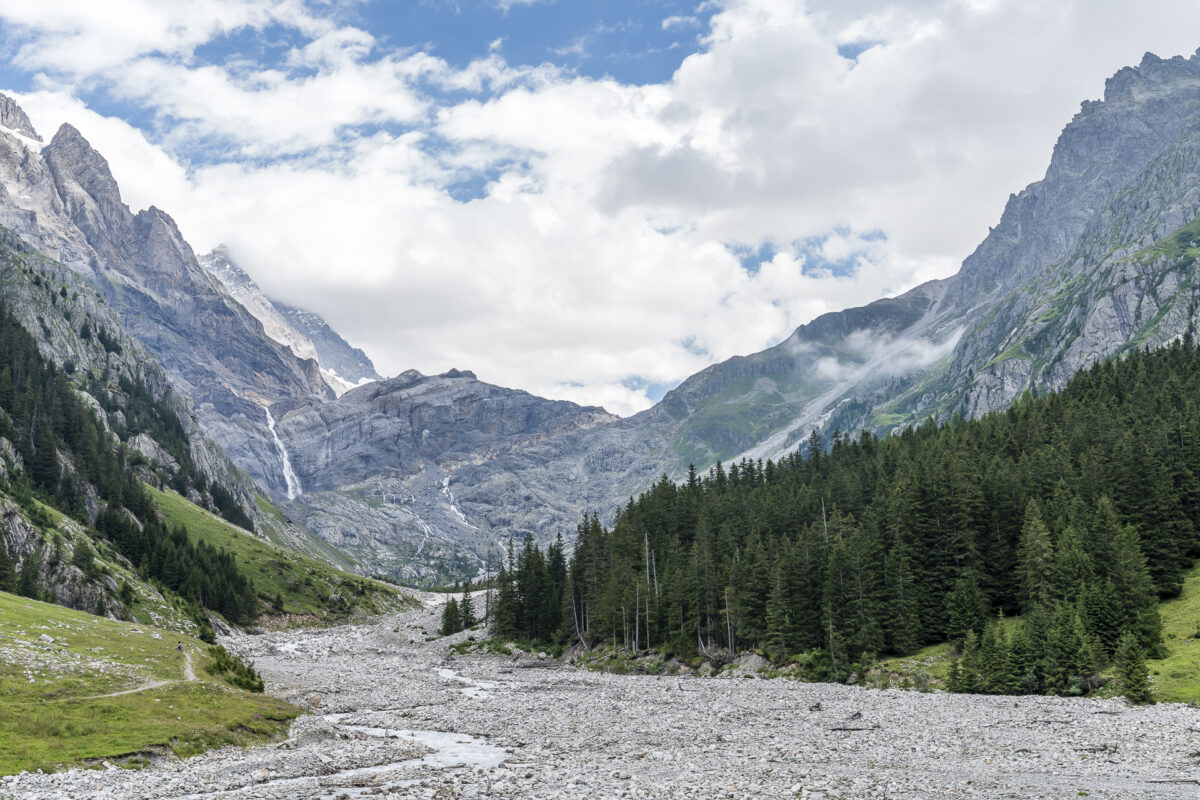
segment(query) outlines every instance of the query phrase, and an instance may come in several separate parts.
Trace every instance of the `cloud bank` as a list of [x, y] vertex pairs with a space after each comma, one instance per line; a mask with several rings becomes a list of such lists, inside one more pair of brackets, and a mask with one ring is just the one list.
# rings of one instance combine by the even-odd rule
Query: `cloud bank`
[[[664, 16], [661, 25], [701, 39], [666, 82], [640, 86], [580, 75], [553, 63], [511, 64], [500, 41], [466, 66], [452, 66], [423, 46], [394, 41], [358, 25], [341, 4], [280, 0], [122, 0], [100, 4], [0, 2], [9, 67], [34, 77], [19, 99], [44, 135], [69, 120], [107, 156], [131, 206], [166, 208], [201, 252], [221, 242], [272, 296], [320, 312], [386, 373], [471, 368], [488, 381], [629, 413], [650, 405], [647, 386], [672, 385], [714, 361], [768, 347], [820, 313], [863, 303], [951, 273], [997, 219], [1008, 194], [1041, 177], [1056, 136], [1083, 100], [1099, 98], [1105, 77], [1151, 50], [1165, 57], [1195, 50], [1200, 6], [1164, 0], [1132, 4], [990, 0], [883, 2], [872, 0], [721, 0], [704, 28], [695, 17]], [[262, 56], [223, 43], [262, 41]]]

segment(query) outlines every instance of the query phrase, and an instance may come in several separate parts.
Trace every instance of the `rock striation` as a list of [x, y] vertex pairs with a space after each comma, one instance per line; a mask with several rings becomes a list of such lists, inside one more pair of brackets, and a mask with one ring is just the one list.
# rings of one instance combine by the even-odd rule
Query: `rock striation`
[[[89, 278], [119, 315], [126, 330], [143, 343], [165, 369], [175, 387], [193, 400], [204, 427], [254, 478], [269, 486], [278, 478], [263, 407], [283, 399], [312, 396], [331, 400], [334, 396], [313, 358], [301, 358], [266, 334], [262, 324], [227, 292], [220, 282], [203, 268], [171, 217], [154, 206], [134, 214], [125, 204], [107, 162], [72, 125], [64, 124], [44, 147], [31, 136], [0, 130], [0, 221], [40, 252]], [[19, 126], [24, 115], [9, 97], [0, 102], [0, 117]]]

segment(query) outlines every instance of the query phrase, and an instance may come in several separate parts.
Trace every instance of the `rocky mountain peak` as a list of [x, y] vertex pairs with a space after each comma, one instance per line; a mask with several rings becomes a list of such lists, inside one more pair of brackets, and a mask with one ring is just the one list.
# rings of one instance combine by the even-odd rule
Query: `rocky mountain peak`
[[267, 335], [290, 349], [299, 358], [313, 359], [319, 364], [323, 379], [338, 396], [363, 383], [380, 379], [368, 357], [360, 350], [352, 347], [317, 313], [288, 305], [267, 296], [248, 273], [236, 263], [228, 247], [222, 244], [199, 258], [200, 265], [221, 284], [232, 297], [261, 322]]
[[40, 135], [36, 133], [26, 113], [13, 99], [4, 94], [0, 93], [0, 126], [8, 128], [38, 142], [43, 141]]
[[132, 215], [122, 200], [118, 185], [105, 158], [70, 124], [64, 123], [42, 151], [42, 156], [51, 173], [59, 195], [70, 218], [100, 255], [111, 264], [119, 263], [125, 253], [132, 249]]
[[1200, 49], [1191, 57], [1176, 56], [1169, 59], [1163, 59], [1153, 53], [1146, 52], [1138, 66], [1122, 68], [1106, 81], [1103, 101], [1111, 103], [1139, 102], [1159, 93], [1176, 89], [1182, 85], [1200, 83]]

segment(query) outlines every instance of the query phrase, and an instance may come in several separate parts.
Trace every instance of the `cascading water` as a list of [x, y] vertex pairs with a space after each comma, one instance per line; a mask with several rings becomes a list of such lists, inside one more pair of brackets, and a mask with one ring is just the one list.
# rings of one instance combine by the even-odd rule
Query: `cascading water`
[[299, 480], [292, 467], [289, 455], [282, 441], [276, 431], [275, 421], [269, 408], [264, 408], [266, 414], [268, 427], [273, 437], [276, 448], [279, 452], [286, 486], [288, 500], [294, 499], [302, 494], [302, 488]]

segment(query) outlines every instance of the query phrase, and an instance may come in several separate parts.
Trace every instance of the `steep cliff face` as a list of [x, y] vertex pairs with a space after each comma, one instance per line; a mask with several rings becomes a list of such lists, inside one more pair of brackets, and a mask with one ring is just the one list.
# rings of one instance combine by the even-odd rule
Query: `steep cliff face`
[[1080, 367], [1131, 347], [1160, 344], [1195, 328], [1200, 300], [1196, 276], [1200, 245], [1200, 58], [1164, 60], [1149, 56], [1109, 79], [1103, 101], [1087, 102], [1062, 133], [1044, 178], [1011, 197], [1000, 221], [956, 274], [896, 297], [818, 318], [768, 350], [715, 365], [685, 381], [652, 409], [627, 419], [484, 384], [465, 371], [430, 377], [411, 372], [331, 398], [317, 361], [349, 382], [375, 377], [369, 362], [311, 319], [250, 292], [251, 280], [228, 269], [220, 282], [202, 269], [168, 217], [153, 208], [133, 216], [123, 205], [105, 164], [73, 129], [64, 128], [44, 150], [15, 109], [0, 103], [0, 220], [97, 283], [132, 332], [163, 360], [172, 381], [196, 401], [204, 428], [297, 519], [380, 570], [413, 578], [445, 579], [473, 574], [507, 536], [570, 534], [584, 509], [608, 513], [663, 474], [680, 477], [691, 463], [702, 469], [719, 459], [776, 458], [796, 449], [814, 428], [887, 431], [933, 416], [976, 415], [1005, 406], [1027, 389], [1059, 388]]
[[353, 347], [334, 330], [319, 314], [272, 300], [274, 305], [295, 329], [311, 341], [317, 353], [317, 359], [327, 377], [339, 381], [348, 389], [368, 382], [382, 380], [371, 360], [361, 349]]
[[[410, 579], [473, 576], [489, 548], [501, 547], [500, 535], [538, 534], [571, 520], [578, 509], [576, 499], [550, 485], [504, 480], [504, 486], [488, 486], [494, 472], [511, 473], [512, 467], [499, 466], [535, 453], [536, 471], [554, 469], [542, 455], [546, 447], [617, 420], [602, 409], [549, 400], [479, 382], [471, 372], [455, 370], [429, 378], [415, 371], [351, 390], [335, 403], [293, 401], [272, 406], [278, 432], [302, 492], [288, 507], [314, 532], [363, 561]], [[502, 521], [492, 515], [515, 506], [523, 511]], [[460, 498], [456, 479], [467, 492]]]

